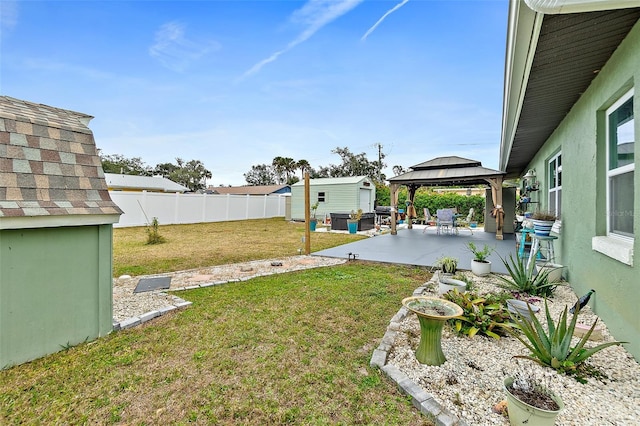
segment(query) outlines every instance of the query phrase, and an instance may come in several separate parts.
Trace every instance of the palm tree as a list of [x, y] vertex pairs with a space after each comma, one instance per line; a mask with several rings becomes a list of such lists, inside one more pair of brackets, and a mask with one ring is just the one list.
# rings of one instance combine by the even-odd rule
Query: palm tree
[[304, 178], [304, 174], [309, 168], [310, 170], [310, 164], [307, 160], [303, 159], [297, 162], [297, 168], [300, 169], [301, 173], [301, 177]]
[[284, 179], [284, 173], [286, 165], [286, 159], [280, 156], [278, 156], [273, 159], [272, 164], [274, 171], [277, 183], [281, 185]]

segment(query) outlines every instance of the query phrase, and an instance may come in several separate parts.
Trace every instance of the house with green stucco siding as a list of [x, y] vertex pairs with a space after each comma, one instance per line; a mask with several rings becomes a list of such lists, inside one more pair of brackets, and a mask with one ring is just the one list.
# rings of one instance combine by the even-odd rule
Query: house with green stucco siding
[[511, 0], [509, 12], [500, 165], [508, 178], [527, 177], [539, 190], [532, 193], [531, 209], [553, 210], [560, 218], [561, 224], [555, 246], [556, 260], [565, 266], [564, 275], [579, 296], [591, 289], [597, 290], [588, 305], [605, 321], [614, 339], [630, 342], [624, 346], [640, 361], [640, 262], [634, 258], [640, 236], [640, 189], [640, 177], [634, 172], [639, 159], [634, 155], [640, 129], [640, 121], [634, 120], [640, 111], [640, 1], [577, 1]]
[[75, 112], [7, 97], [0, 95], [0, 369], [10, 367], [110, 333], [113, 327], [112, 306], [112, 224], [118, 221], [121, 211], [110, 198], [92, 133], [88, 126], [91, 116]]

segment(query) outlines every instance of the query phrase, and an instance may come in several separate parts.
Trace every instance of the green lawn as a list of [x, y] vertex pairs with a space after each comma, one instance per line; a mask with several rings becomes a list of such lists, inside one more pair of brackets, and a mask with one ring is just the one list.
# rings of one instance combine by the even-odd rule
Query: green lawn
[[[189, 225], [168, 225], [159, 227], [159, 234], [166, 239], [166, 243], [155, 245], [146, 245], [147, 236], [145, 227], [123, 228], [114, 229], [114, 276], [127, 275], [144, 275], [192, 269], [216, 265], [227, 264], [259, 259], [266, 259], [298, 255], [301, 248], [304, 254], [305, 244], [302, 239], [305, 235], [304, 223], [286, 221], [282, 218], [268, 219], [206, 223]], [[317, 251], [355, 241], [368, 237], [343, 233], [313, 232], [310, 239], [311, 252]]]
[[[180, 297], [193, 302], [192, 306], [156, 319], [148, 323], [0, 372], [0, 424], [118, 424], [137, 425], [160, 424], [344, 424], [431, 425], [380, 371], [368, 366], [373, 349], [378, 346], [390, 319], [401, 306], [401, 300], [431, 276], [426, 269], [355, 261], [338, 266], [312, 269], [179, 293]], [[126, 252], [119, 243], [117, 230], [114, 250]], [[120, 260], [115, 267], [125, 270], [131, 266]], [[272, 258], [270, 251], [257, 258]]]

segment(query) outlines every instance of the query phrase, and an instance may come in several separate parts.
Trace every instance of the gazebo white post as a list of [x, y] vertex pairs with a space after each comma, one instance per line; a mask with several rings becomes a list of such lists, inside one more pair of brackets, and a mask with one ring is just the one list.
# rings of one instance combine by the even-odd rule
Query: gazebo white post
[[494, 208], [496, 219], [496, 240], [503, 240], [503, 220], [504, 212], [502, 204], [502, 186], [503, 180], [502, 176], [498, 176], [500, 177], [486, 179], [491, 184], [492, 192], [492, 200]]
[[397, 235], [396, 221], [396, 217], [398, 198], [398, 194], [399, 184], [390, 183], [390, 197], [391, 207], [390, 211], [391, 217], [390, 215], [391, 221], [391, 235]]

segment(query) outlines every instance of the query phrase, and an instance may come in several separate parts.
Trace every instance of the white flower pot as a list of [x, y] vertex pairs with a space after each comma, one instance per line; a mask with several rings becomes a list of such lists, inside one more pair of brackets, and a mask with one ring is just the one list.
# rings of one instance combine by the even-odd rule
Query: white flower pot
[[489, 261], [482, 262], [475, 259], [472, 259], [471, 264], [471, 270], [474, 275], [479, 276], [485, 276], [491, 273], [491, 262]]
[[[527, 302], [521, 300], [515, 299], [507, 299], [507, 307], [509, 312], [516, 313], [525, 318], [529, 320], [532, 320], [529, 310], [527, 306]], [[539, 307], [531, 304], [529, 304], [533, 313], [536, 314], [540, 309]]]
[[551, 263], [536, 263], [537, 272], [539, 273], [547, 271], [549, 272], [548, 277], [547, 276], [549, 282], [556, 282], [561, 281], [562, 277], [562, 271], [563, 265]]
[[549, 236], [551, 230], [555, 221], [551, 221], [539, 220], [533, 219], [533, 223], [535, 232], [535, 235], [540, 236]]
[[440, 276], [439, 281], [438, 295], [442, 295], [456, 288], [461, 293], [466, 291], [466, 284], [464, 281], [458, 280], [452, 278]]

